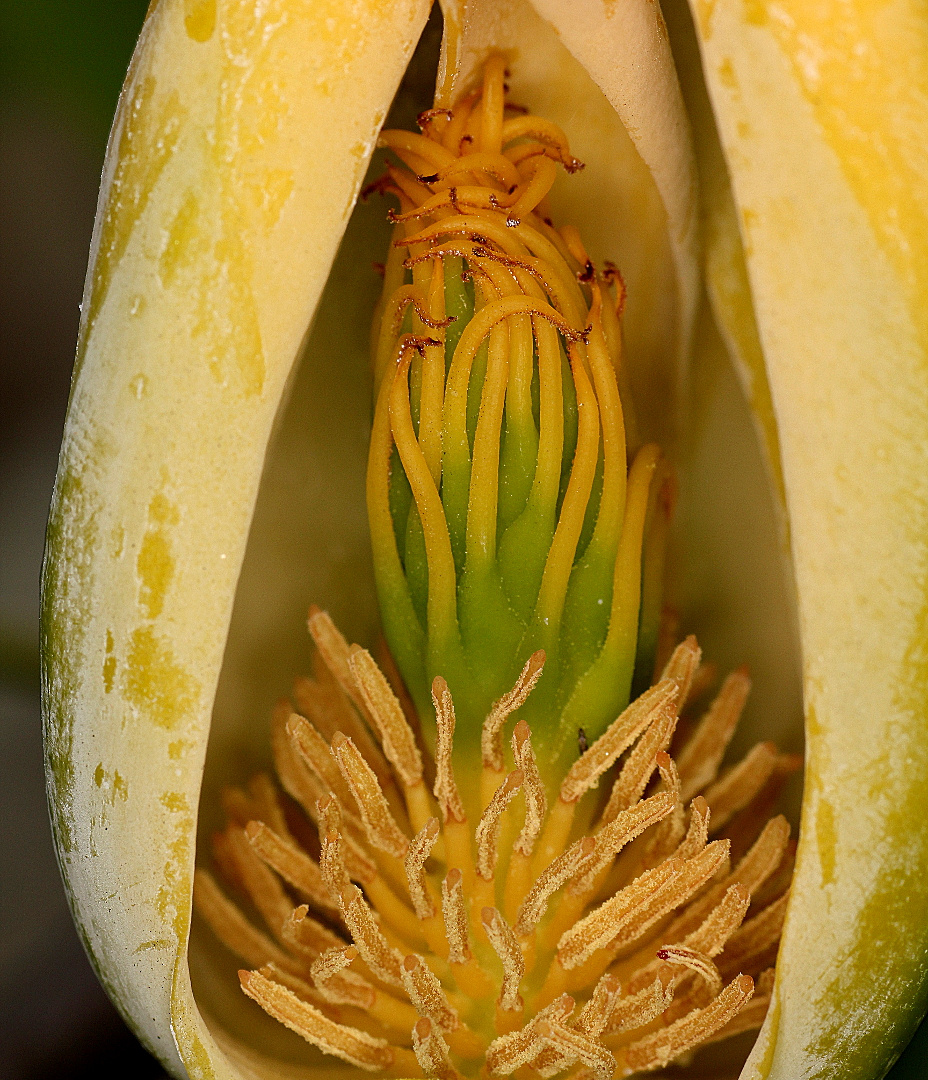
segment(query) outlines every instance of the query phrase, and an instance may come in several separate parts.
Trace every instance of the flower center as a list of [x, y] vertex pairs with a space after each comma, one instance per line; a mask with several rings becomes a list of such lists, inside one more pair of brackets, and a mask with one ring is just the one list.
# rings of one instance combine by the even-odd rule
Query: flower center
[[451, 109], [421, 114], [422, 134], [386, 131], [380, 141], [403, 161], [373, 186], [400, 199], [374, 334], [375, 411], [368, 472], [368, 500], [378, 589], [387, 644], [381, 667], [366, 650], [348, 644], [324, 612], [310, 611], [317, 668], [274, 713], [272, 740], [278, 782], [263, 774], [223, 795], [228, 824], [213, 840], [214, 865], [241, 902], [232, 902], [208, 869], [196, 871], [195, 906], [220, 940], [252, 968], [239, 973], [243, 990], [266, 1011], [319, 1048], [362, 1069], [390, 1076], [454, 1077], [588, 1075], [604, 1080], [664, 1066], [699, 1046], [759, 1027], [767, 1008], [794, 855], [785, 818], [768, 817], [784, 780], [800, 763], [763, 742], [721, 776], [718, 771], [750, 688], [745, 672], [732, 673], [702, 715], [697, 708], [714, 678], [692, 637], [672, 648], [672, 620], [660, 618], [663, 550], [673, 491], [658, 447], [638, 444], [623, 382], [620, 277], [612, 267], [598, 274], [574, 229], [555, 230], [546, 203], [557, 167], [580, 168], [557, 127], [506, 105], [503, 60], [490, 58], [481, 88]]

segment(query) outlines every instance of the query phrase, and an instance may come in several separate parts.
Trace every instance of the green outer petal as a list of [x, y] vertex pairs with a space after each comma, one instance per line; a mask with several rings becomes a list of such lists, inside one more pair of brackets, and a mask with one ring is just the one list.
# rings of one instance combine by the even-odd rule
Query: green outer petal
[[928, 200], [924, 176], [928, 26], [924, 6], [909, 2], [825, 4], [721, 0], [692, 4], [707, 80], [732, 180], [780, 437], [804, 650], [808, 761], [797, 875], [779, 963], [775, 1004], [743, 1075], [754, 1078], [881, 1077], [910, 1036], [928, 1000], [928, 662]]
[[[258, 1075], [219, 1050], [192, 1001], [186, 960], [197, 805], [214, 692], [267, 442], [287, 381], [356, 197], [378, 130], [428, 13], [427, 0], [390, 3], [229, 0], [224, 4], [162, 0], [149, 15], [124, 91], [110, 146], [85, 298], [79, 357], [49, 528], [44, 587], [44, 699], [50, 803], [63, 876], [85, 944], [108, 991], [139, 1035], [178, 1077]], [[319, 168], [319, 139], [324, 139], [326, 167]]]

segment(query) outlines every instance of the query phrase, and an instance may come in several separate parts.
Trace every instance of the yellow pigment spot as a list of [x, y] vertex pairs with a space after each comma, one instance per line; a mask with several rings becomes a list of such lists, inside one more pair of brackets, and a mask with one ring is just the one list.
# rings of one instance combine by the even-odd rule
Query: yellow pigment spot
[[168, 746], [168, 755], [171, 760], [180, 760], [183, 756], [185, 752], [191, 745], [188, 740], [180, 739], [171, 742]]
[[188, 191], [185, 196], [168, 229], [165, 244], [159, 259], [159, 275], [165, 287], [169, 288], [175, 281], [178, 271], [196, 261], [202, 253], [202, 244], [198, 235], [199, 217], [199, 202], [193, 191]]
[[114, 641], [111, 630], [107, 630], [105, 647], [106, 655], [103, 665], [103, 675], [104, 689], [106, 693], [111, 693], [113, 686], [116, 667], [116, 658], [113, 654], [114, 646]]
[[203, 43], [209, 40], [214, 33], [216, 22], [216, 5], [215, 0], [185, 0], [185, 12], [184, 21], [186, 32], [191, 39], [199, 43]]
[[178, 664], [169, 646], [148, 627], [141, 627], [132, 632], [122, 688], [126, 701], [137, 709], [144, 718], [163, 728], [172, 729], [193, 709], [200, 692], [198, 681]]

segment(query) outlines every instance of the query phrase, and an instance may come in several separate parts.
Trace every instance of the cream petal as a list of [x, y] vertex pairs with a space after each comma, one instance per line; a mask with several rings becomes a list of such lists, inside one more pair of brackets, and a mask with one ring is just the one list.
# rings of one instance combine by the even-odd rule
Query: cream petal
[[779, 432], [797, 586], [805, 678], [808, 766], [798, 870], [781, 951], [773, 1009], [744, 1074], [751, 1077], [880, 1076], [913, 1030], [928, 998], [928, 832], [928, 746], [924, 725], [928, 695], [925, 643], [928, 612], [928, 213], [925, 173], [928, 18], [916, 3], [815, 5], [787, 3], [692, 3], [705, 71], [731, 178]]

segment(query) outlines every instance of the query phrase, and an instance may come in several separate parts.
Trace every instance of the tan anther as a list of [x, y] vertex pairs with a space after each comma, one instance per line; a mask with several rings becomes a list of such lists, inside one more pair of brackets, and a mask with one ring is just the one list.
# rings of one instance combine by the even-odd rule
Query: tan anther
[[545, 869], [535, 883], [519, 909], [514, 930], [518, 935], [524, 937], [530, 935], [545, 913], [551, 897], [584, 866], [596, 850], [596, 840], [591, 837], [585, 837], [576, 842]]
[[400, 971], [403, 986], [413, 1006], [420, 1015], [428, 1018], [445, 1032], [453, 1032], [462, 1025], [455, 1009], [451, 1006], [439, 981], [422, 958], [414, 954], [406, 955], [402, 962]]
[[672, 1004], [674, 981], [666, 964], [664, 973], [654, 974], [651, 980], [634, 993], [627, 991], [615, 1005], [607, 1025], [606, 1031], [613, 1034], [640, 1029], [653, 1022]]
[[691, 806], [690, 820], [686, 835], [675, 853], [679, 857], [688, 858], [698, 853], [706, 844], [708, 840], [710, 813], [708, 805], [702, 796], [698, 796], [692, 801]]
[[283, 924], [289, 916], [293, 906], [278, 878], [258, 856], [247, 839], [244, 830], [235, 826], [229, 826], [226, 833], [229, 850], [235, 861], [239, 880], [252, 901], [261, 914], [272, 933], [278, 935]]
[[582, 1008], [576, 1019], [572, 1022], [571, 1027], [578, 1032], [591, 1038], [596, 1038], [605, 1030], [621, 997], [621, 982], [614, 974], [606, 973], [598, 981], [590, 998]]
[[335, 933], [311, 916], [307, 905], [301, 905], [293, 910], [290, 917], [282, 928], [282, 939], [287, 946], [300, 955], [309, 959], [314, 959], [320, 954], [330, 949], [345, 948], [346, 942]]
[[346, 640], [335, 625], [328, 613], [313, 605], [310, 609], [307, 622], [309, 631], [318, 650], [327, 667], [344, 691], [359, 709], [363, 712], [365, 704], [357, 685], [349, 664], [350, 648]]
[[[316, 803], [316, 817], [319, 823], [320, 844], [324, 853], [329, 837], [337, 836], [340, 842], [338, 848], [339, 856], [349, 877], [363, 885], [369, 884], [377, 874], [377, 867], [348, 833], [341, 806], [337, 797], [328, 793]], [[319, 866], [325, 871], [322, 858]]]
[[446, 823], [450, 821], [462, 822], [466, 820], [466, 816], [453, 771], [452, 754], [455, 717], [453, 702], [446, 681], [440, 677], [436, 677], [432, 686], [432, 698], [437, 720], [435, 797], [438, 801]]
[[508, 775], [506, 779], [497, 790], [490, 803], [482, 815], [475, 831], [475, 839], [477, 850], [476, 870], [484, 880], [490, 881], [494, 878], [498, 856], [498, 840], [502, 814], [520, 789], [523, 781], [523, 773], [518, 769]]
[[341, 907], [351, 885], [351, 880], [345, 865], [342, 850], [342, 838], [340, 833], [330, 831], [321, 834], [321, 845], [320, 868], [326, 887], [333, 901]]
[[376, 990], [365, 978], [347, 969], [358, 955], [358, 950], [353, 946], [329, 949], [316, 958], [310, 966], [310, 974], [317, 989], [324, 999], [332, 1003], [351, 1005], [369, 1011], [376, 1001]]
[[258, 968], [258, 973], [273, 982], [280, 984], [293, 992], [298, 998], [315, 1006], [331, 1019], [338, 1022], [342, 1020], [341, 1011], [330, 1003], [309, 983], [303, 978], [273, 963], [268, 963]]
[[681, 705], [686, 702], [697, 670], [701, 659], [701, 651], [695, 637], [690, 635], [676, 647], [667, 662], [661, 675], [661, 679], [670, 679], [674, 681], [679, 689], [677, 700]]
[[513, 689], [504, 695], [494, 704], [483, 725], [481, 740], [481, 748], [483, 765], [497, 772], [501, 772], [504, 768], [502, 745], [502, 729], [507, 718], [524, 703], [541, 676], [545, 660], [544, 650], [538, 650], [527, 661]]
[[720, 960], [720, 965], [726, 973], [757, 969], [759, 960], [763, 959], [777, 946], [784, 922], [789, 896], [788, 892], [741, 925], [726, 944]]
[[438, 1027], [430, 1019], [423, 1017], [414, 1026], [412, 1035], [413, 1047], [422, 1075], [439, 1080], [460, 1080], [460, 1075], [451, 1062], [448, 1046]]
[[449, 962], [453, 964], [465, 964], [471, 957], [471, 951], [469, 946], [468, 917], [462, 886], [463, 879], [460, 869], [452, 868], [448, 872], [442, 884], [442, 907], [447, 939], [449, 944]]
[[661, 682], [647, 691], [628, 706], [623, 712], [571, 767], [560, 788], [560, 797], [565, 802], [576, 802], [587, 791], [597, 786], [600, 778], [641, 733], [661, 715], [672, 711], [680, 690], [674, 680], [668, 679]]
[[750, 1031], [755, 1031], [761, 1027], [766, 1017], [771, 1001], [775, 970], [771, 968], [763, 972], [756, 981], [754, 993], [749, 1002], [730, 1020], [704, 1041], [704, 1045], [714, 1043]]
[[518, 989], [526, 971], [524, 957], [514, 932], [500, 912], [494, 907], [483, 907], [481, 914], [481, 920], [487, 936], [503, 967], [503, 977], [498, 1003], [500, 1008], [509, 1011], [520, 1011], [523, 1007], [523, 1002]]
[[664, 1067], [684, 1052], [701, 1044], [738, 1014], [750, 998], [753, 991], [753, 982], [748, 976], [738, 976], [705, 1008], [691, 1012], [665, 1029], [647, 1036], [630, 1045], [619, 1056], [620, 1076], [630, 1075], [634, 1072]]
[[405, 857], [409, 842], [395, 821], [375, 773], [367, 763], [351, 739], [337, 732], [332, 739], [332, 753], [344, 778], [358, 806], [372, 846], [398, 859]]
[[599, 949], [608, 945], [635, 916], [637, 910], [653, 897], [666, 891], [669, 884], [682, 874], [685, 864], [682, 860], [670, 859], [660, 866], [645, 872], [622, 890], [610, 898], [564, 933], [558, 943], [558, 961], [568, 971], [581, 965]]
[[508, 1076], [534, 1059], [544, 1049], [544, 1045], [537, 1031], [538, 1025], [545, 1022], [563, 1024], [567, 1021], [575, 1006], [574, 999], [565, 993], [543, 1009], [519, 1030], [497, 1037], [488, 1048], [486, 1056], [486, 1066], [491, 1074]]
[[723, 840], [711, 843], [698, 855], [684, 862], [681, 873], [663, 890], [649, 897], [626, 923], [612, 941], [611, 946], [614, 950], [627, 945], [638, 939], [656, 923], [666, 915], [688, 903], [697, 892], [717, 874], [727, 868], [729, 847], [728, 842]]
[[790, 829], [789, 824], [782, 815], [769, 822], [756, 842], [744, 857], [724, 880], [712, 888], [687, 909], [668, 929], [668, 933], [679, 938], [695, 929], [732, 884], [741, 884], [753, 895], [774, 872], [786, 851]]
[[716, 966], [706, 954], [682, 945], [661, 947], [656, 954], [660, 959], [676, 966], [681, 966], [700, 976], [713, 996], [717, 995], [722, 990], [722, 979]]
[[385, 755], [394, 768], [404, 786], [410, 787], [421, 781], [423, 770], [422, 759], [415, 741], [415, 737], [406, 718], [401, 705], [380, 668], [369, 652], [355, 645], [349, 652], [348, 663], [366, 707], [377, 729]]
[[291, 991], [256, 972], [240, 971], [239, 976], [243, 991], [267, 1012], [306, 1040], [324, 1051], [367, 1071], [375, 1071], [389, 1069], [395, 1059], [395, 1052], [385, 1040], [371, 1036], [361, 1031], [334, 1022], [310, 1004], [302, 1001]]
[[289, 702], [282, 700], [275, 706], [272, 719], [271, 741], [276, 773], [284, 789], [304, 810], [314, 821], [316, 814], [316, 802], [324, 793], [317, 776], [312, 773], [297, 754], [287, 731], [287, 724], [292, 712]]
[[221, 805], [226, 818], [238, 826], [243, 827], [255, 816], [256, 808], [243, 789], [233, 785], [224, 785], [221, 791]]
[[262, 860], [285, 880], [317, 905], [337, 910], [329, 895], [318, 864], [299, 847], [259, 821], [250, 821], [245, 828], [245, 834], [252, 847]]
[[431, 918], [435, 913], [435, 906], [426, 886], [425, 863], [430, 856], [439, 836], [440, 828], [437, 818], [431, 818], [413, 839], [409, 846], [405, 859], [405, 868], [410, 896], [417, 918], [424, 920]]
[[512, 737], [512, 748], [515, 765], [523, 774], [523, 789], [525, 800], [525, 819], [523, 827], [514, 845], [514, 850], [525, 857], [530, 857], [542, 828], [547, 810], [547, 796], [538, 769], [535, 755], [532, 747], [530, 727], [525, 720], [519, 720], [515, 726]]
[[660, 792], [622, 812], [595, 836], [595, 848], [583, 871], [570, 885], [570, 891], [576, 895], [584, 895], [591, 890], [598, 876], [615, 855], [645, 830], [673, 811], [675, 804], [674, 795], [670, 792]]
[[[616, 1060], [613, 1054], [601, 1044], [574, 1030], [548, 1021], [541, 1021], [536, 1026], [536, 1032], [544, 1046], [551, 1049], [568, 1064], [579, 1062], [588, 1068], [597, 1080], [611, 1080], [616, 1066]], [[553, 1070], [546, 1075], [555, 1075]], [[547, 1072], [540, 1072], [544, 1077]], [[562, 1070], [556, 1066], [558, 1072]]]
[[719, 780], [706, 790], [704, 794], [711, 811], [711, 831], [716, 832], [723, 828], [739, 811], [745, 808], [762, 789], [774, 771], [778, 757], [776, 745], [770, 742], [762, 742], [754, 747], [741, 761], [722, 776]]
[[264, 822], [280, 836], [292, 840], [280, 799], [277, 786], [271, 776], [265, 772], [259, 772], [252, 776], [248, 783], [248, 792], [257, 808], [258, 812], [254, 817]]
[[286, 730], [294, 749], [306, 766], [315, 774], [326, 789], [331, 791], [347, 806], [353, 806], [354, 802], [350, 790], [332, 756], [329, 745], [314, 725], [299, 714], [293, 712], [287, 721]]
[[713, 781], [716, 775], [726, 749], [739, 720], [751, 688], [751, 681], [745, 669], [739, 669], [728, 676], [709, 708], [678, 755], [677, 762], [682, 780], [682, 798], [687, 801]]
[[667, 750], [674, 732], [677, 720], [677, 709], [673, 705], [657, 713], [649, 727], [643, 733], [628, 757], [614, 785], [601, 820], [606, 824], [620, 811], [634, 805], [641, 797], [655, 769], [659, 752]]
[[343, 917], [361, 957], [377, 978], [392, 985], [402, 986], [401, 971], [402, 955], [390, 945], [380, 929], [376, 918], [360, 890], [350, 884], [343, 906]]
[[194, 878], [194, 906], [221, 942], [248, 964], [258, 967], [271, 961], [292, 969], [293, 961], [279, 946], [264, 933], [253, 926], [236, 905], [226, 897], [208, 871], [196, 868]]

